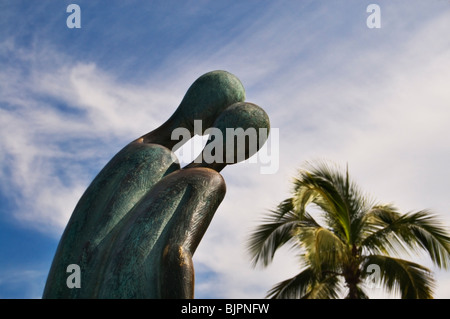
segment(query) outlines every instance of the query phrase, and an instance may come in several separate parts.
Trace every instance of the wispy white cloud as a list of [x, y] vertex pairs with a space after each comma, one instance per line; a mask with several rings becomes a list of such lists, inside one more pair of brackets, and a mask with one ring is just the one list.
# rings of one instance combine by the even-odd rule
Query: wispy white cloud
[[65, 58], [55, 51], [49, 50], [42, 52], [25, 52], [15, 47], [14, 43], [10, 40], [3, 47], [2, 56], [15, 55], [15, 62], [0, 70], [1, 86], [0, 130], [2, 135], [1, 146], [1, 166], [2, 191], [16, 201], [17, 210], [13, 213], [20, 220], [59, 235], [78, 199], [96, 172], [124, 144], [154, 128], [165, 120], [175, 108], [181, 99], [172, 95], [167, 89], [128, 86], [119, 82], [92, 64], [78, 63]]
[[[273, 208], [289, 195], [291, 178], [306, 159], [327, 158], [342, 164], [349, 163], [350, 171], [361, 187], [381, 200], [392, 201], [405, 211], [432, 207], [450, 225], [447, 196], [450, 178], [446, 165], [450, 160], [446, 137], [450, 135], [449, 91], [450, 45], [448, 38], [450, 11], [433, 9], [417, 3], [406, 6], [386, 2], [383, 6], [383, 27], [379, 30], [366, 29], [364, 5], [360, 19], [348, 14], [342, 6], [311, 8], [307, 5], [283, 10], [274, 4], [259, 20], [241, 22], [239, 36], [228, 38], [219, 46], [195, 44], [199, 48], [169, 54], [165, 60], [167, 73], [149, 75], [148, 80], [140, 84], [128, 85], [94, 63], [80, 62], [51, 48], [29, 51], [18, 48], [11, 39], [0, 46], [0, 57], [14, 55], [16, 60], [0, 70], [1, 184], [2, 192], [16, 199], [17, 209], [14, 213], [19, 220], [54, 234], [60, 233], [87, 184], [109, 159], [126, 143], [159, 125], [173, 112], [191, 82], [201, 74], [214, 69], [225, 69], [236, 74], [247, 89], [247, 98], [266, 109], [273, 127], [280, 129], [280, 167], [275, 175], [261, 175], [259, 164], [239, 164], [228, 167], [223, 171], [228, 187], [227, 194], [195, 255], [198, 297], [259, 298], [275, 283], [298, 272], [295, 258], [285, 251], [278, 255], [274, 264], [265, 270], [252, 270], [244, 245], [249, 233], [267, 210]], [[438, 283], [438, 297], [448, 297], [448, 292]], [[447, 282], [447, 273], [438, 277]]]
[[[207, 238], [209, 245], [198, 248], [197, 258], [207, 264], [213, 249], [221, 252], [214, 255], [215, 264], [227, 265], [217, 274], [221, 281], [234, 284], [214, 286], [216, 292], [220, 287], [229, 292], [239, 290], [248, 292], [248, 296], [260, 297], [261, 293], [253, 294], [246, 289], [252, 286], [252, 276], [247, 272], [242, 259], [245, 254], [244, 244], [252, 218], [257, 219], [289, 195], [290, 178], [305, 160], [324, 158], [343, 164], [349, 163], [351, 173], [362, 188], [381, 201], [394, 202], [403, 212], [430, 208], [440, 215], [446, 225], [450, 225], [446, 192], [449, 188], [450, 176], [445, 163], [450, 160], [446, 136], [450, 136], [450, 110], [448, 106], [450, 94], [446, 87], [450, 80], [450, 42], [445, 35], [449, 27], [450, 11], [436, 13], [431, 20], [429, 13], [421, 14], [414, 10], [410, 16], [395, 15], [400, 21], [390, 21], [391, 28], [398, 29], [393, 35], [384, 29], [380, 30], [387, 37], [381, 37], [362, 25], [360, 31], [329, 46], [328, 51], [296, 61], [283, 73], [274, 72], [257, 80], [268, 83], [272, 90], [252, 91], [253, 96], [258, 98], [255, 102], [268, 109], [274, 127], [280, 127], [280, 169], [275, 176], [263, 176], [249, 172], [247, 166], [225, 168], [224, 176], [233, 182], [233, 175], [245, 176], [246, 189], [230, 190], [209, 230], [214, 238]], [[280, 257], [286, 264], [269, 267], [259, 279], [259, 291], [270, 288], [265, 284], [281, 273], [285, 274], [279, 280], [287, 278], [298, 270], [293, 259], [286, 256]], [[445, 288], [438, 281], [437, 298], [447, 297]], [[403, 25], [414, 22], [417, 31], [412, 33]], [[232, 262], [242, 264], [239, 271], [229, 271]], [[390, 5], [391, 13], [402, 9]], [[235, 239], [229, 237], [230, 232], [235, 234]], [[441, 274], [440, 278], [449, 277]]]

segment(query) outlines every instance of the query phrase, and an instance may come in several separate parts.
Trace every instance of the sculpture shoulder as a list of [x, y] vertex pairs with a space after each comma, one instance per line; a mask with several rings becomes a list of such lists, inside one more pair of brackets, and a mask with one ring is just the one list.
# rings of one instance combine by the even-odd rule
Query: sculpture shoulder
[[164, 170], [170, 167], [170, 171], [176, 170], [180, 168], [177, 157], [172, 151], [165, 147], [158, 144], [141, 143], [139, 142], [133, 141], [121, 149], [104, 167], [100, 172], [97, 177], [105, 175], [115, 174], [116, 171], [126, 171], [126, 167], [135, 168], [145, 163], [152, 166], [154, 170], [164, 169]]
[[137, 140], [132, 142], [127, 145], [120, 151], [117, 154], [114, 158], [129, 159], [140, 159], [160, 161], [169, 162], [179, 162], [176, 156], [170, 149], [158, 144], [144, 143]]
[[[164, 177], [175, 171], [179, 170], [180, 166], [176, 157], [170, 150], [160, 145], [154, 144], [137, 143], [133, 142], [127, 145], [114, 156], [102, 169], [93, 180], [76, 206], [75, 211], [87, 211], [98, 210], [106, 205], [112, 200], [116, 203], [118, 199], [125, 196], [127, 200], [122, 202], [132, 205], [142, 196]], [[135, 199], [130, 202], [130, 196]]]
[[208, 192], [213, 192], [217, 194], [221, 197], [226, 193], [226, 184], [224, 179], [222, 175], [218, 172], [210, 168], [202, 167], [194, 167], [190, 168], [177, 170], [166, 176], [164, 180], [161, 181], [160, 187], [167, 187], [167, 185], [175, 184], [180, 185], [191, 185], [196, 187], [196, 189], [203, 189]]

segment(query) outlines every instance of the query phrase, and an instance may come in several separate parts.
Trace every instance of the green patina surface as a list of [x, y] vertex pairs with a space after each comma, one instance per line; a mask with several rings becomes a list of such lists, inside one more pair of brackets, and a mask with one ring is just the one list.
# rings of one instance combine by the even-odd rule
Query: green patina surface
[[[224, 71], [214, 71], [201, 76], [189, 89], [178, 108], [169, 120], [155, 130], [130, 143], [114, 156], [90, 184], [76, 206], [62, 236], [51, 267], [44, 292], [43, 298], [192, 298], [194, 290], [192, 256], [225, 194], [225, 183], [218, 171], [224, 167], [204, 164], [182, 170], [170, 148], [178, 141], [171, 140], [171, 131], [178, 127], [185, 127], [193, 133], [193, 120], [202, 119], [205, 128], [213, 126], [223, 130], [228, 127], [257, 128], [269, 128], [268, 115], [256, 105], [244, 102], [245, 92], [241, 82], [233, 75]], [[68, 288], [66, 282], [68, 275], [66, 269], [69, 264], [78, 264], [81, 270], [81, 288]]]

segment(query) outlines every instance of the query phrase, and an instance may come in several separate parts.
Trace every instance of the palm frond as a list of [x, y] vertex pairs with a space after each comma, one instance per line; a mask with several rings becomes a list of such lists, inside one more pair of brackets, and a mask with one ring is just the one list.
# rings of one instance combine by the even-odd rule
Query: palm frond
[[349, 244], [353, 244], [357, 241], [361, 235], [361, 231], [364, 225], [363, 218], [366, 212], [373, 206], [373, 202], [367, 195], [363, 193], [355, 183], [350, 180], [348, 167], [343, 175], [337, 167], [333, 167], [324, 162], [320, 162], [315, 165], [310, 164], [306, 166], [306, 169], [300, 171], [298, 178], [294, 180], [294, 191], [295, 195], [293, 196], [294, 208], [300, 211], [305, 211], [307, 205], [312, 203], [318, 206], [326, 213], [325, 216], [328, 225], [335, 230], [338, 235], [346, 238]]
[[345, 263], [349, 255], [349, 247], [337, 236], [330, 230], [323, 227], [318, 224], [311, 224], [299, 223], [296, 233], [300, 246], [305, 250], [305, 258], [310, 266], [319, 273], [323, 271], [340, 271], [343, 263]]
[[307, 293], [309, 289], [316, 279], [314, 272], [311, 268], [305, 268], [300, 273], [293, 277], [283, 281], [277, 284], [268, 291], [266, 298], [277, 299], [300, 299]]
[[[355, 298], [358, 299], [369, 299], [369, 298], [365, 291], [358, 285], [356, 288], [356, 293]], [[351, 299], [350, 296], [350, 294], [349, 294], [344, 298], [347, 299]]]
[[340, 284], [340, 280], [336, 274], [332, 274], [322, 278], [318, 281], [314, 282], [309, 291], [301, 299], [335, 299], [339, 298]]
[[448, 233], [438, 219], [427, 211], [423, 210], [418, 212], [407, 214], [401, 217], [398, 223], [400, 224], [404, 224], [404, 226], [399, 228], [397, 232], [398, 236], [408, 243], [410, 247], [414, 248], [416, 245], [427, 252], [432, 260], [438, 267], [447, 269], [450, 264], [450, 237], [447, 235]]
[[366, 222], [372, 226], [372, 232], [362, 241], [361, 245], [370, 251], [386, 253], [390, 251], [398, 251], [399, 248], [409, 248], [415, 250], [420, 249], [426, 251], [429, 255], [432, 261], [440, 268], [447, 268], [450, 264], [450, 239], [446, 230], [436, 217], [429, 212], [424, 210], [418, 212], [401, 215], [394, 207], [388, 205], [384, 206], [377, 206], [368, 214]]
[[364, 217], [364, 230], [365, 236], [362, 237], [359, 245], [364, 249], [368, 250], [368, 252], [378, 254], [390, 254], [392, 253], [399, 254], [399, 250], [406, 251], [404, 246], [395, 235], [393, 228], [394, 228], [393, 224], [399, 219], [401, 215], [395, 207], [389, 204], [385, 205], [376, 205], [369, 210]]
[[277, 210], [273, 210], [262, 220], [262, 224], [258, 226], [254, 232], [250, 235], [248, 243], [248, 250], [252, 259], [252, 263], [253, 267], [259, 264], [266, 266], [273, 260], [274, 255], [278, 248], [279, 248], [291, 240], [295, 229], [299, 221], [299, 216], [292, 211], [291, 199], [287, 199], [280, 204]]
[[339, 279], [334, 275], [324, 276], [319, 281], [316, 272], [311, 268], [305, 268], [300, 273], [295, 276], [277, 284], [268, 292], [266, 298], [279, 299], [334, 299], [338, 298]]
[[[425, 267], [415, 263], [401, 259], [380, 255], [371, 255], [366, 257], [362, 264], [362, 268], [365, 269], [372, 264], [379, 266], [380, 272], [376, 279], [381, 284], [389, 291], [400, 292], [402, 299], [427, 299], [432, 298], [434, 283], [430, 270]], [[363, 272], [363, 276], [368, 274]]]

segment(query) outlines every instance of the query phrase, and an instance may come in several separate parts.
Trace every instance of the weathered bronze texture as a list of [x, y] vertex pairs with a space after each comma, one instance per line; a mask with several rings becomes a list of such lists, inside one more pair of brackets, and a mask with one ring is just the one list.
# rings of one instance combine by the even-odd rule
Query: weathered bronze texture
[[[219, 172], [229, 163], [207, 162], [191, 163], [182, 170], [172, 149], [180, 140], [173, 140], [171, 135], [175, 128], [185, 128], [194, 136], [194, 120], [202, 120], [203, 128], [215, 127], [223, 131], [228, 127], [256, 128], [269, 128], [269, 120], [266, 113], [257, 105], [245, 102], [245, 90], [238, 78], [226, 71], [213, 71], [202, 76], [193, 83], [173, 115], [157, 129], [131, 142], [113, 157], [90, 184], [76, 206], [61, 238], [49, 273], [43, 295], [44, 298], [194, 298], [194, 273], [192, 257], [226, 192], [226, 186], [223, 178]], [[81, 288], [69, 288], [66, 283], [68, 275], [66, 269], [69, 264], [78, 264], [81, 270]], [[245, 158], [253, 155], [246, 149]]]

